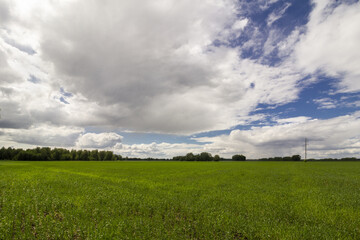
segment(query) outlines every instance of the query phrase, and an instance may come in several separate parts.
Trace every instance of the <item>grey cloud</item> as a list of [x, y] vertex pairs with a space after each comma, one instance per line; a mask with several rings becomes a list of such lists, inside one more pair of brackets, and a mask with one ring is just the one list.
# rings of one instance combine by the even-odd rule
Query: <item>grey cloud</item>
[[56, 125], [60, 125], [66, 121], [66, 116], [60, 107], [47, 107], [45, 108], [33, 109], [29, 112], [32, 118], [36, 120], [36, 122], [49, 122]]
[[[11, 101], [4, 99], [0, 101], [1, 115], [0, 124], [0, 128], [14, 128], [19, 129], [31, 127], [32, 121], [27, 114], [25, 114], [22, 108], [21, 104]], [[10, 91], [11, 92], [12, 91], [8, 89], [8, 91]]]
[[63, 127], [55, 127], [51, 125], [35, 125], [28, 129], [8, 129], [3, 131], [6, 138], [13, 142], [18, 143], [27, 144], [36, 146], [45, 146], [68, 147], [73, 147], [75, 144], [75, 142], [79, 136], [84, 130], [79, 128]]
[[4, 23], [8, 21], [10, 17], [10, 13], [8, 4], [4, 1], [2, 1], [0, 0], [0, 24]]
[[[190, 1], [144, 2], [133, 1], [125, 2], [108, 0], [106, 4], [86, 1], [78, 1], [62, 10], [61, 18], [50, 19], [42, 30], [44, 37], [41, 42], [42, 56], [54, 64], [61, 84], [67, 91], [84, 96], [88, 101], [99, 105], [98, 111], [94, 111], [95, 117], [102, 120], [104, 125], [137, 131], [175, 133], [189, 133], [227, 128], [236, 125], [240, 117], [248, 114], [259, 102], [264, 103], [282, 104], [295, 99], [298, 91], [296, 82], [303, 77], [286, 65], [273, 68], [259, 64], [253, 61], [243, 60], [239, 58], [239, 49], [222, 46], [214, 46], [214, 40], [225, 41], [232, 36], [231, 28], [238, 19], [236, 1], [224, 0], [222, 6], [216, 1], [208, 0], [201, 2]], [[95, 18], [99, 11], [108, 13]], [[257, 87], [248, 88], [252, 82]]]
[[[187, 87], [193, 87], [204, 84], [209, 84], [211, 69], [208, 69], [200, 63], [189, 61], [186, 59], [177, 59], [169, 53], [160, 52], [161, 56], [155, 57], [157, 51], [162, 51], [159, 45], [151, 53], [145, 43], [136, 43], [136, 38], [144, 38], [139, 36], [133, 36], [135, 39], [121, 39], [121, 32], [119, 35], [109, 36], [108, 41], [96, 35], [99, 29], [95, 29], [92, 33], [85, 32], [76, 39], [71, 39], [71, 36], [57, 36], [54, 38], [48, 39], [42, 44], [44, 52], [48, 58], [55, 63], [59, 71], [64, 74], [71, 77], [69, 81], [74, 81], [76, 89], [70, 89], [75, 92], [79, 91], [90, 99], [93, 99], [103, 104], [113, 104], [117, 102], [125, 102], [131, 106], [143, 104], [149, 99], [163, 92], [171, 92], [180, 91]], [[66, 51], [66, 47], [61, 44], [62, 37], [68, 38], [74, 45], [71, 50]], [[137, 46], [131, 46], [120, 43], [127, 40], [127, 44], [137, 44]], [[100, 48], [96, 47], [99, 44], [105, 44]], [[151, 38], [147, 40], [150, 42], [155, 40]], [[73, 31], [79, 31], [79, 29], [73, 29]], [[98, 28], [102, 28], [101, 24]]]
[[14, 91], [12, 88], [6, 87], [0, 87], [0, 91], [3, 96], [5, 97], [9, 97]]
[[[41, 46], [44, 57], [54, 63], [57, 71], [67, 90], [75, 93], [80, 93], [90, 101], [98, 103], [101, 107], [116, 106], [114, 120], [111, 124], [138, 130], [169, 132], [172, 128], [174, 132], [208, 129], [214, 127], [216, 113], [211, 106], [200, 105], [195, 107], [192, 100], [197, 97], [195, 89], [203, 93], [208, 88], [209, 99], [218, 86], [216, 82], [229, 76], [221, 76], [222, 71], [218, 69], [226, 55], [226, 51], [237, 51], [232, 49], [214, 49], [208, 52], [204, 52], [221, 33], [225, 27], [236, 20], [236, 13], [234, 9], [234, 2], [225, 0], [223, 6], [210, 0], [196, 4], [192, 1], [171, 1], [161, 4], [154, 2], [133, 1], [129, 2], [109, 1], [105, 4], [92, 1], [78, 1], [64, 10], [61, 19], [52, 19], [44, 29], [44, 37]], [[95, 18], [99, 11], [108, 13]], [[240, 93], [246, 88], [237, 84]], [[234, 54], [232, 62], [239, 57]], [[186, 94], [190, 89], [194, 95]], [[189, 99], [179, 99], [180, 95]], [[228, 96], [224, 91], [221, 95]], [[242, 97], [239, 93], [237, 100]], [[108, 110], [103, 110], [100, 115]]]
[[11, 70], [7, 62], [7, 58], [4, 52], [0, 49], [0, 84], [8, 83], [18, 81], [20, 80], [18, 76]]
[[[180, 1], [152, 2], [134, 1], [128, 2], [108, 0], [105, 4], [94, 1], [81, 0], [66, 4], [64, 9], [55, 9], [63, 14], [50, 17], [43, 22], [35, 18], [34, 23], [39, 31], [40, 54], [27, 56], [6, 45], [19, 60], [25, 70], [23, 75], [31, 74], [41, 77], [41, 84], [34, 85], [26, 81], [22, 85], [23, 92], [18, 95], [17, 100], [22, 101], [31, 120], [37, 123], [50, 123], [58, 126], [66, 124], [73, 126], [105, 126], [111, 128], [148, 132], [186, 134], [214, 130], [225, 129], [240, 123], [242, 118], [255, 108], [258, 103], [275, 104], [280, 105], [296, 99], [299, 91], [296, 82], [303, 77], [292, 70], [292, 66], [284, 65], [273, 67], [266, 66], [251, 60], [240, 59], [240, 49], [214, 45], [214, 40], [225, 41], [237, 32], [230, 32], [239, 19], [235, 0], [222, 0], [223, 5], [214, 0], [206, 0], [199, 2], [188, 0]], [[97, 17], [99, 11], [108, 13]], [[52, 67], [48, 68], [52, 63], [56, 71], [52, 73]], [[10, 37], [18, 41], [15, 34]]]
[[12, 128], [16, 129], [27, 128], [31, 125], [26, 119], [20, 119], [8, 120], [0, 119], [0, 128]]
[[76, 121], [76, 118], [73, 118], [67, 114], [64, 110], [64, 105], [67, 105], [65, 104], [61, 104], [61, 99], [59, 99], [59, 106], [48, 107], [44, 108], [34, 109], [29, 110], [29, 115], [33, 120], [34, 122], [39, 123], [51, 123], [52, 125], [59, 126], [66, 124], [67, 125], [74, 126], [72, 125], [78, 126], [82, 126], [87, 124], [85, 123], [91, 123], [91, 120], [90, 122], [82, 121]]

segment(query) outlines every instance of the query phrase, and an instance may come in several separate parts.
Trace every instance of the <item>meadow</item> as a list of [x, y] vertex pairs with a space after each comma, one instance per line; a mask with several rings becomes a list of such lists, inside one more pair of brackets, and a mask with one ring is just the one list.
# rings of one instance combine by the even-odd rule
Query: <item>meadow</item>
[[360, 162], [171, 162], [32, 162], [0, 161], [0, 239], [360, 239]]

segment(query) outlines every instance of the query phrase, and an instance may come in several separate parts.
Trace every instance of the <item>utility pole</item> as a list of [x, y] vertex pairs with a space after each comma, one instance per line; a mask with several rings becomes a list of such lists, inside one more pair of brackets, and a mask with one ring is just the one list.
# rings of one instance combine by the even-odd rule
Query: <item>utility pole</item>
[[309, 139], [305, 138], [305, 156], [304, 161], [307, 161], [307, 150], [308, 140]]

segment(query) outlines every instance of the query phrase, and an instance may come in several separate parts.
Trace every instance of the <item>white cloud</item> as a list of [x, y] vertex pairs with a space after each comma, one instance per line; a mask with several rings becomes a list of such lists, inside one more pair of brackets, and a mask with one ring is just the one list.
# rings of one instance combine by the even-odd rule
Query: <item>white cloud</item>
[[245, 18], [246, 19], [243, 19], [235, 21], [233, 25], [232, 24], [232, 29], [236, 30], [240, 30], [244, 29], [246, 25], [247, 25], [249, 20]]
[[271, 126], [253, 127], [248, 130], [234, 130], [228, 135], [222, 135], [214, 137], [210, 137], [192, 138], [202, 144], [192, 144], [180, 143], [174, 144], [166, 143], [136, 144], [130, 145], [118, 143], [111, 149], [122, 156], [135, 157], [147, 157], [170, 158], [192, 152], [196, 154], [206, 151], [213, 155], [218, 154], [222, 157], [230, 158], [235, 154], [244, 154], [247, 158], [252, 159], [267, 157], [281, 156], [304, 155], [304, 139], [309, 138], [308, 155], [309, 158], [324, 158], [331, 157], [336, 158], [356, 156], [360, 154], [359, 134], [360, 130], [360, 112], [356, 112], [350, 115], [346, 115], [324, 120], [313, 119], [306, 117], [301, 117], [282, 119], [277, 120], [278, 124]]
[[344, 108], [342, 107], [351, 108], [356, 108], [360, 106], [360, 101], [350, 97], [343, 97], [338, 100], [326, 97], [327, 98], [318, 98], [313, 100], [314, 103], [318, 105], [318, 109], [327, 109]]
[[[233, 34], [237, 34], [248, 23], [247, 19], [238, 20], [236, 3], [232, 1], [208, 1], [200, 3], [189, 1], [178, 2], [172, 1], [156, 1], [138, 6], [136, 2], [125, 2], [109, 1], [106, 5], [94, 2], [76, 1], [64, 4], [48, 2], [42, 7], [32, 4], [27, 16], [22, 16], [19, 2], [15, 2], [17, 7], [12, 13], [17, 18], [8, 26], [17, 31], [2, 31], [3, 39], [11, 39], [18, 44], [24, 44], [29, 40], [30, 46], [37, 54], [30, 56], [25, 52], [4, 41], [0, 43], [7, 52], [7, 59], [10, 67], [20, 75], [23, 80], [18, 83], [11, 82], [2, 86], [13, 90], [9, 104], [21, 106], [17, 114], [6, 114], [7, 120], [30, 119], [24, 127], [32, 123], [46, 122], [57, 125], [94, 126], [108, 126], [113, 128], [137, 131], [186, 134], [212, 130], [225, 129], [239, 124], [258, 103], [283, 104], [296, 99], [299, 91], [297, 84], [302, 75], [294, 70], [293, 66], [286, 64], [276, 67], [266, 66], [251, 60], [241, 60], [239, 48], [213, 47], [212, 42], [217, 39], [224, 41]], [[58, 90], [62, 87], [73, 93], [73, 97], [65, 99]], [[100, 10], [110, 13], [94, 21], [93, 17]], [[27, 81], [32, 74], [42, 81], [38, 84]], [[30, 20], [30, 13], [35, 14], [35, 8], [37, 13], [30, 26], [23, 23]], [[51, 8], [51, 12], [46, 14], [41, 12]]]
[[78, 137], [84, 130], [81, 128], [75, 127], [57, 126], [42, 124], [38, 125], [34, 125], [27, 129], [15, 129], [9, 128], [0, 130], [0, 142], [5, 143], [4, 145], [8, 145], [8, 146], [21, 144], [30, 146], [28, 147], [40, 146], [63, 147], [70, 147], [74, 146], [75, 142]]
[[234, 130], [228, 135], [224, 135], [213, 137], [198, 138], [197, 140], [201, 142], [212, 142], [208, 145], [224, 149], [217, 154], [228, 156], [239, 152], [244, 154], [250, 158], [255, 158], [279, 156], [287, 156], [297, 154], [303, 154], [304, 138], [310, 139], [309, 150], [309, 158], [315, 158], [353, 156], [360, 154], [359, 136], [360, 128], [360, 112], [356, 112], [350, 115], [341, 116], [325, 120], [310, 119], [305, 117], [289, 119], [279, 119], [277, 124], [273, 126], [253, 127], [249, 130]]
[[[170, 157], [188, 152], [208, 151], [228, 156], [244, 148], [250, 157], [301, 151], [296, 146], [305, 133], [317, 139], [318, 157], [327, 148], [331, 154], [357, 152], [357, 137], [347, 129], [350, 125], [357, 129], [358, 120], [356, 114], [327, 120], [316, 120], [306, 117], [276, 119], [277, 125], [268, 127], [254, 128], [248, 131], [235, 130], [230, 135], [207, 139], [211, 142], [202, 145], [192, 144], [144, 144], [128, 145], [121, 143], [121, 136], [114, 133], [84, 134], [83, 129], [88, 126], [100, 126], [113, 131], [123, 130], [145, 132], [192, 134], [205, 131], [227, 129], [239, 124], [251, 124], [252, 120], [266, 121], [269, 116], [261, 114], [248, 116], [261, 103], [279, 106], [296, 100], [305, 82], [298, 82], [308, 75], [320, 73], [343, 78], [339, 85], [342, 91], [360, 91], [359, 78], [360, 57], [358, 47], [360, 36], [360, 6], [358, 2], [351, 5], [340, 3], [334, 8], [335, 1], [317, 1], [306, 28], [298, 27], [285, 39], [280, 30], [270, 30], [267, 40], [255, 24], [240, 14], [249, 11], [261, 11], [278, 1], [239, 2], [234, 0], [176, 1], [121, 1], [109, 0], [105, 2], [79, 0], [75, 1], [30, 0], [25, 2], [21, 0], [0, 1], [0, 101], [1, 113], [0, 126], [2, 133], [0, 141], [17, 144], [51, 144], [55, 146], [70, 146], [102, 148], [111, 148], [130, 156], [147, 156], [152, 154]], [[249, 28], [253, 37], [242, 46], [231, 48], [227, 44]], [[242, 59], [240, 54], [249, 49], [265, 51], [259, 60]], [[273, 53], [276, 48], [282, 61], [275, 66], [263, 64], [266, 57]], [[268, 18], [269, 27], [282, 15], [290, 5], [286, 5]], [[331, 136], [335, 123], [342, 126], [348, 135], [340, 133]], [[314, 99], [322, 108], [332, 106], [326, 99]], [[359, 106], [358, 102], [332, 102], [338, 106]], [[318, 140], [317, 135], [328, 136], [327, 140]], [[339, 119], [349, 122], [349, 126], [338, 123]], [[40, 81], [28, 81], [32, 75]], [[308, 79], [306, 84], [313, 83], [315, 78]], [[334, 145], [335, 138], [339, 139], [340, 145]], [[219, 46], [213, 42], [223, 42]]]
[[112, 147], [121, 142], [123, 138], [123, 137], [115, 133], [111, 132], [107, 132], [103, 133], [86, 133], [80, 136], [79, 137], [76, 142], [76, 147], [81, 148], [105, 148]]
[[298, 123], [304, 123], [312, 119], [310, 117], [300, 116], [299, 117], [287, 118], [280, 119], [276, 119], [277, 122], [281, 124]]
[[338, 107], [338, 102], [336, 100], [329, 98], [321, 98], [317, 99], [314, 99], [313, 101], [314, 103], [319, 105], [318, 109], [333, 109], [337, 107]]
[[[84, 1], [70, 2], [64, 5], [54, 4], [62, 14], [41, 15], [33, 20], [39, 37], [38, 44], [32, 44], [33, 49], [40, 54], [31, 59], [38, 58], [36, 71], [42, 69], [45, 80], [42, 87], [49, 85], [47, 90], [52, 92], [51, 99], [37, 98], [39, 102], [58, 102], [51, 105], [56, 108], [28, 111], [39, 121], [46, 120], [55, 124], [96, 125], [103, 125], [136, 131], [175, 133], [182, 134], [228, 128], [235, 125], [259, 103], [271, 103], [282, 104], [296, 99], [298, 91], [295, 87], [298, 80], [303, 77], [293, 70], [291, 66], [270, 67], [248, 60], [240, 60], [238, 48], [216, 47], [211, 44], [217, 39], [225, 41], [233, 35], [238, 35], [240, 29], [247, 25], [248, 19], [238, 20], [236, 1], [217, 1], [209, 0], [205, 2], [181, 1], [155, 1], [147, 3], [110, 1], [106, 4]], [[26, 66], [33, 66], [34, 62], [29, 61], [14, 62], [13, 68], [22, 70], [23, 78], [27, 78], [35, 70]], [[56, 92], [61, 86], [75, 95], [70, 99], [64, 99], [68, 104], [60, 104], [61, 97]], [[45, 113], [52, 109], [59, 109], [58, 114], [63, 117], [51, 118]], [[14, 48], [12, 59], [23, 59], [27, 58]], [[19, 33], [8, 37], [16, 40], [29, 38]], [[95, 20], [93, 16], [98, 14], [99, 10], [109, 13]], [[255, 84], [255, 88], [250, 88], [250, 84]], [[34, 29], [28, 28], [28, 34]]]
[[268, 17], [267, 21], [267, 25], [270, 26], [276, 21], [282, 17], [286, 11], [291, 5], [291, 3], [286, 3], [282, 8], [275, 11], [271, 13]]
[[126, 144], [116, 144], [112, 150], [116, 153], [121, 155], [124, 157], [138, 157], [145, 158], [149, 157], [160, 158], [171, 158], [175, 156], [184, 155], [187, 153], [192, 152], [196, 154], [202, 152], [206, 150], [202, 145], [195, 144], [177, 143], [173, 144], [164, 142], [162, 143], [140, 144], [134, 144], [130, 145]]
[[359, 46], [360, 32], [360, 3], [358, 2], [351, 4], [343, 3], [334, 8], [335, 1], [319, 1], [314, 1], [315, 7], [310, 16], [310, 20], [308, 24], [306, 33], [301, 36], [301, 40], [295, 49], [297, 64], [309, 73], [317, 73], [318, 71], [329, 76], [342, 78], [342, 80], [339, 85], [341, 91], [360, 91], [360, 50]]

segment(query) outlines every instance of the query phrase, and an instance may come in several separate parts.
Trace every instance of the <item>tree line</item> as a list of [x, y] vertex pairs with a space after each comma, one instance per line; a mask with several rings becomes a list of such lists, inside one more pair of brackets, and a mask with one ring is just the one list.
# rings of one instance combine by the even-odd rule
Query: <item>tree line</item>
[[[171, 159], [145, 158], [131, 158], [125, 157], [124, 159], [121, 155], [115, 154], [111, 151], [87, 150], [77, 150], [73, 149], [71, 150], [60, 148], [39, 147], [32, 149], [18, 149], [10, 147], [7, 148], [3, 147], [0, 150], [0, 160], [38, 161], [114, 161], [125, 160], [134, 161], [138, 160], [153, 161], [166, 161], [170, 160], [177, 161], [227, 161], [231, 160], [236, 161], [246, 161], [246, 156], [239, 154], [233, 155], [231, 159], [225, 159], [217, 155], [212, 156], [209, 152], [203, 152], [199, 154], [188, 153], [184, 156], [176, 156]], [[293, 155], [293, 156], [253, 159], [251, 160], [266, 161], [301, 161], [301, 155]], [[316, 159], [307, 159], [307, 161], [360, 161], [360, 158], [351, 157], [338, 159], [334, 158]]]
[[[226, 160], [218, 155], [213, 156], [209, 153], [207, 152], [203, 152], [199, 154], [197, 154], [189, 153], [184, 156], [177, 156], [173, 157], [172, 161], [215, 161]], [[245, 161], [246, 159], [247, 158], [243, 155], [234, 155], [233, 157], [232, 155], [232, 160], [237, 161]]]
[[41, 147], [43, 148], [38, 147], [34, 149], [28, 149], [24, 150], [22, 149], [8, 148], [2, 147], [0, 150], [0, 160], [8, 160], [31, 161], [113, 161], [122, 160], [122, 156], [115, 154], [111, 151], [85, 150], [70, 150], [61, 148], [57, 148]]
[[[291, 157], [289, 156], [285, 157], [281, 157], [265, 158], [257, 159], [260, 161], [301, 161], [301, 156], [299, 155], [294, 155]], [[313, 159], [306, 159], [306, 161], [360, 161], [360, 159], [355, 157], [347, 157], [343, 158], [331, 158]]]
[[299, 155], [292, 155], [294, 156], [289, 157], [291, 156], [281, 157], [265, 158], [257, 159], [260, 161], [301, 161], [301, 156]]

